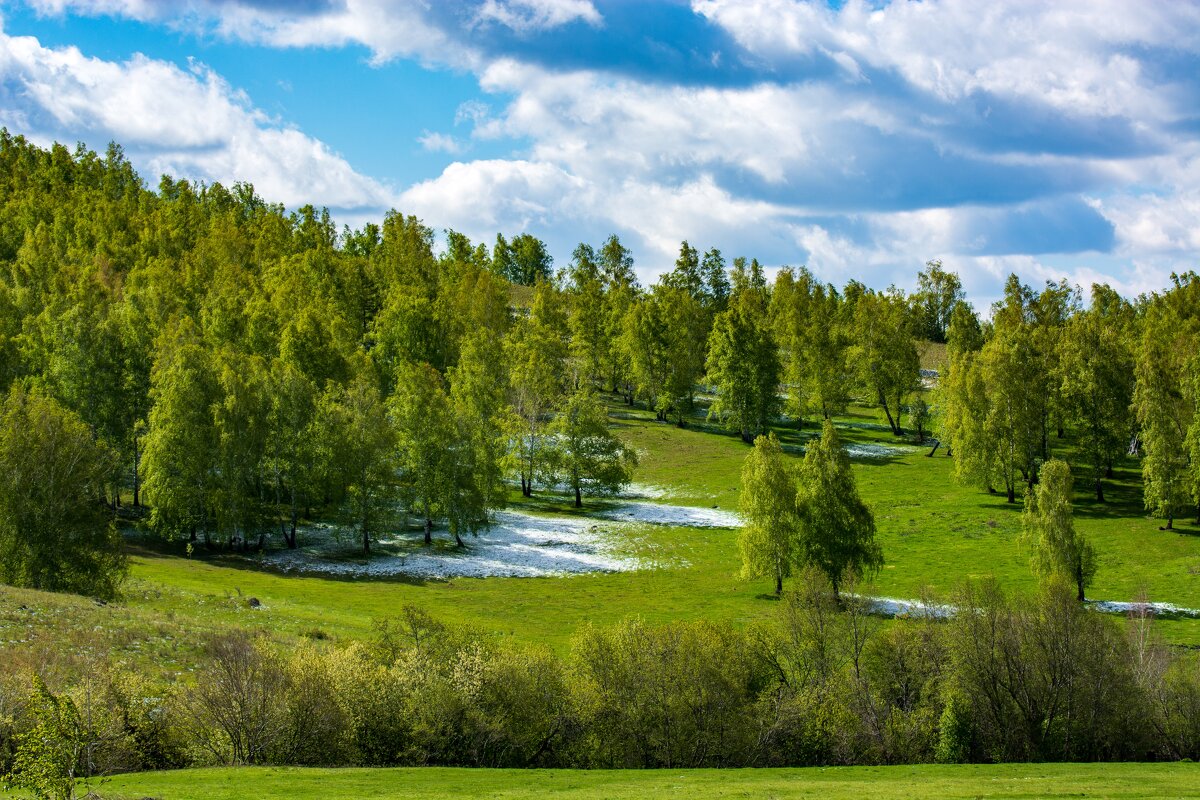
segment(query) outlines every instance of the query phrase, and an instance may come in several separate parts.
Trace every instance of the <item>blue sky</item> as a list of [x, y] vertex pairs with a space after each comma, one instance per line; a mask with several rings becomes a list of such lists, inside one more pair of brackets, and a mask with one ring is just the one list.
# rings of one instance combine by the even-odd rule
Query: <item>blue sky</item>
[[937, 258], [960, 273], [977, 306], [995, 299], [1009, 271], [1034, 285], [1063, 277], [1082, 286], [1107, 281], [1128, 295], [1163, 288], [1171, 272], [1197, 268], [1200, 234], [1200, 4], [1060, 0], [1046, 5], [1022, 0], [828, 3], [797, 0], [469, 0], [431, 3], [403, 0], [0, 0], [0, 124], [42, 143], [83, 141], [96, 149], [118, 140], [151, 186], [162, 172], [203, 181], [248, 180], [271, 201], [329, 206], [338, 220], [356, 227], [393, 207], [480, 240], [527, 230], [545, 239], [560, 264], [580, 240], [597, 243], [614, 231], [633, 249], [643, 281], [671, 265], [681, 240], [770, 264], [806, 265], [824, 280], [910, 287], [925, 260]]

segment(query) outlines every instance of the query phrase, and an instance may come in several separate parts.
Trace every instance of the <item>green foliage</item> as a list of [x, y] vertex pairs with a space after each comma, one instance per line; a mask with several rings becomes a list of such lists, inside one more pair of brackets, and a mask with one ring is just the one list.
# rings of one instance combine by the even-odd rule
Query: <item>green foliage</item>
[[318, 444], [319, 461], [330, 496], [340, 501], [343, 521], [357, 528], [365, 553], [369, 552], [371, 538], [393, 519], [397, 487], [395, 471], [396, 435], [378, 388], [371, 374], [364, 369], [346, 388], [331, 383], [318, 403], [317, 426], [321, 438]]
[[707, 368], [709, 381], [716, 387], [717, 396], [709, 411], [709, 418], [721, 419], [727, 427], [738, 432], [743, 440], [749, 443], [766, 430], [780, 408], [779, 389], [781, 368], [776, 344], [769, 325], [766, 290], [749, 288], [734, 293], [728, 310], [719, 313], [709, 335]]
[[581, 507], [583, 496], [602, 496], [615, 494], [629, 484], [637, 459], [635, 452], [621, 441], [609, 428], [607, 410], [590, 387], [585, 386], [571, 395], [562, 411], [547, 429], [547, 438], [553, 442], [548, 457], [547, 469], [552, 476], [565, 482], [575, 494], [575, 507]]
[[78, 762], [84, 756], [85, 738], [78, 710], [70, 698], [57, 696], [50, 692], [41, 678], [35, 677], [28, 712], [32, 720], [32, 726], [17, 737], [16, 752], [11, 771], [4, 779], [9, 786], [26, 791], [39, 800], [71, 800], [76, 797], [76, 778]]
[[1088, 540], [1075, 531], [1072, 514], [1072, 479], [1069, 467], [1064, 461], [1054, 459], [1043, 465], [1038, 485], [1026, 496], [1023, 523], [1025, 540], [1032, 548], [1032, 562], [1036, 571], [1045, 578], [1064, 580], [1076, 584], [1079, 601], [1083, 601], [1085, 589], [1093, 580], [1097, 566], [1094, 548]]
[[721, 766], [744, 763], [753, 742], [752, 721], [744, 712], [757, 688], [756, 664], [743, 645], [743, 641], [732, 629], [707, 623], [680, 624], [656, 629], [638, 620], [630, 620], [607, 632], [586, 626], [577, 637], [573, 647], [579, 711], [587, 732], [584, 757], [588, 765], [606, 767], [672, 767]]
[[1196, 442], [1195, 431], [1200, 428], [1195, 375], [1200, 374], [1200, 318], [1195, 309], [1200, 293], [1200, 281], [1192, 274], [1178, 280], [1175, 287], [1147, 309], [1136, 365], [1137, 380], [1134, 399], [1141, 440], [1147, 453], [1142, 463], [1145, 507], [1155, 515], [1167, 520], [1167, 529], [1173, 528], [1174, 518], [1182, 513], [1193, 500], [1200, 509], [1200, 471], [1189, 453], [1189, 430]]
[[926, 261], [926, 270], [918, 272], [918, 289], [911, 299], [921, 335], [934, 342], [946, 342], [951, 322], [959, 305], [966, 301], [960, 279], [956, 273], [944, 271], [941, 260]]
[[514, 449], [523, 495], [531, 496], [535, 477], [540, 474], [545, 443], [543, 439], [544, 427], [560, 401], [565, 389], [567, 353], [566, 326], [559, 292], [550, 283], [540, 282], [535, 287], [534, 303], [529, 316], [519, 320], [513, 327], [505, 346], [505, 356], [510, 372], [510, 403], [513, 413], [509, 419], [510, 434], [516, 443]]
[[756, 438], [753, 451], [747, 456], [743, 465], [741, 479], [740, 509], [747, 521], [738, 536], [738, 545], [742, 561], [741, 573], [744, 578], [768, 577], [773, 579], [777, 596], [782, 592], [783, 580], [791, 575], [792, 570], [800, 555], [800, 521], [795, 477], [785, 463], [778, 440], [772, 434]]
[[854, 345], [851, 358], [857, 365], [861, 383], [883, 410], [889, 426], [894, 434], [902, 435], [900, 414], [905, 400], [919, 385], [919, 359], [914, 341], [909, 310], [903, 295], [893, 290], [883, 294], [869, 292], [862, 295], [854, 305]]
[[125, 561], [111, 511], [104, 499], [115, 466], [111, 450], [95, 440], [85, 423], [54, 400], [36, 390], [29, 391], [15, 382], [0, 406], [0, 575], [6, 583], [54, 591], [71, 591], [108, 599], [115, 595], [125, 575]]
[[426, 543], [430, 543], [433, 521], [446, 516], [453, 498], [450, 488], [456, 479], [455, 451], [460, 447], [451, 403], [439, 373], [427, 364], [405, 364], [397, 370], [397, 391], [389, 401], [390, 423], [394, 427], [397, 451], [396, 465], [400, 476], [401, 495], [409, 509], [425, 520]]
[[873, 514], [860, 498], [848, 458], [832, 423], [826, 419], [820, 439], [809, 444], [798, 478], [798, 503], [802, 528], [801, 545], [806, 561], [818, 567], [830, 580], [835, 596], [845, 581], [854, 577], [868, 575], [878, 570], [883, 564], [882, 550], [875, 539], [876, 528]]

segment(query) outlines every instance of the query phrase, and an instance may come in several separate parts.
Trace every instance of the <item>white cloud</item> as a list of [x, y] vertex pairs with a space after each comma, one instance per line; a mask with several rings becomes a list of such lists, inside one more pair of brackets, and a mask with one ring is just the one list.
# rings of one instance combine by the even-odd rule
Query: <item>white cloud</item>
[[170, 172], [178, 177], [229, 183], [239, 180], [252, 182], [262, 196], [293, 207], [309, 203], [343, 209], [388, 208], [393, 194], [375, 180], [360, 174], [325, 144], [271, 118], [207, 67], [194, 63], [190, 71], [139, 54], [122, 64], [84, 56], [77, 48], [47, 48], [31, 37], [13, 37], [0, 32], [0, 122], [41, 142], [87, 140], [95, 148], [111, 140], [119, 142], [144, 173]]
[[442, 152], [450, 154], [460, 154], [464, 149], [463, 144], [453, 137], [442, 133], [425, 131], [418, 139], [424, 150], [431, 152]]
[[1115, 0], [1063, 0], [1054, 3], [994, 2], [983, 4], [966, 0], [931, 0], [922, 3], [894, 2], [878, 7], [863, 0], [852, 0], [839, 10], [808, 0], [693, 0], [693, 10], [726, 29], [745, 49], [771, 60], [824, 51], [841, 63], [866, 64], [898, 73], [914, 86], [952, 103], [980, 89], [1001, 96], [1043, 103], [1072, 114], [1163, 118], [1173, 112], [1141, 73], [1139, 62], [1125, 51], [1140, 47], [1165, 47], [1193, 52], [1200, 50], [1200, 6], [1186, 2], [1138, 3]]
[[398, 206], [438, 227], [452, 227], [479, 240], [488, 241], [499, 231], [524, 231], [538, 224], [580, 218], [579, 209], [586, 204], [586, 183], [551, 163], [517, 160], [478, 160], [468, 163], [453, 162], [437, 177], [414, 185], [401, 195]]
[[496, 21], [519, 33], [554, 28], [578, 20], [594, 25], [599, 25], [603, 19], [590, 0], [486, 0], [477, 12], [477, 19], [483, 22]]
[[176, 27], [210, 30], [228, 38], [277, 47], [297, 48], [360, 45], [371, 50], [376, 63], [404, 57], [463, 68], [479, 65], [479, 56], [430, 20], [429, 4], [420, 0], [340, 0], [328, 3], [257, 3], [234, 0], [184, 0], [178, 3], [147, 0], [29, 0], [30, 4], [43, 14], [115, 15], [143, 21], [164, 23]]

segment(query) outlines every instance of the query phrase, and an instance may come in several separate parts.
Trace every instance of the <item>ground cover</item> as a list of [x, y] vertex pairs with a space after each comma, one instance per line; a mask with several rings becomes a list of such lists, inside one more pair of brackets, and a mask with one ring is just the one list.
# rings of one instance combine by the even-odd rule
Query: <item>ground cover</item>
[[1086, 796], [1092, 798], [1159, 798], [1196, 796], [1200, 782], [1200, 766], [1188, 763], [1156, 764], [1096, 764], [942, 765], [784, 769], [580, 771], [451, 769], [205, 769], [123, 775], [96, 787], [102, 797], [112, 799], [153, 797], [165, 800], [237, 800], [252, 795], [263, 800], [317, 798], [328, 800], [375, 797], [436, 798], [474, 797], [495, 798], [549, 797], [576, 800], [602, 798], [686, 797], [692, 800], [741, 797], [842, 799], [877, 798], [1046, 798]]

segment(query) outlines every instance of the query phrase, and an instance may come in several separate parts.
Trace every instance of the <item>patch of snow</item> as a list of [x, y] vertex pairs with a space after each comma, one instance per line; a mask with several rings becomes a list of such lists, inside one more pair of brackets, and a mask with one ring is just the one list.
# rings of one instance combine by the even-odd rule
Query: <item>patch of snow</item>
[[445, 547], [442, 542], [428, 548], [408, 539], [383, 539], [378, 542], [380, 555], [344, 561], [346, 547], [328, 539], [300, 549], [280, 551], [264, 556], [264, 562], [281, 570], [351, 577], [385, 577], [404, 576], [441, 579], [456, 577], [532, 577], [636, 570], [644, 566], [638, 559], [617, 554], [611, 526], [602, 527], [587, 519], [537, 516], [513, 511], [497, 512], [494, 525], [474, 536], [463, 536], [465, 548]]
[[907, 617], [941, 619], [951, 618], [957, 610], [954, 606], [942, 604], [927, 604], [917, 600], [910, 600], [887, 597], [864, 597], [870, 613], [890, 617]]
[[673, 490], [669, 488], [647, 484], [632, 483], [622, 492], [617, 496], [622, 498], [645, 499], [661, 499], [672, 494]]
[[843, 447], [850, 458], [888, 458], [913, 452], [914, 448], [906, 446], [899, 446], [876, 444], [848, 444]]
[[1134, 611], [1140, 611], [1144, 609], [1156, 615], [1161, 615], [1181, 617], [1200, 618], [1200, 609], [1187, 608], [1164, 602], [1148, 602], [1142, 603], [1105, 600], [1086, 601], [1093, 609], [1101, 612], [1127, 614]]
[[[947, 604], [926, 604], [920, 601], [886, 597], [862, 597], [871, 613], [889, 617], [910, 617], [940, 619], [948, 619], [958, 612], [958, 607]], [[1179, 617], [1200, 618], [1200, 609], [1187, 608], [1164, 602], [1153, 602], [1141, 603], [1106, 600], [1091, 600], [1086, 603], [1091, 609], [1102, 613], [1125, 614], [1138, 609], [1146, 609], [1156, 615]]]
[[743, 520], [739, 514], [715, 508], [703, 508], [630, 501], [596, 512], [594, 516], [617, 521], [683, 527], [714, 528], [736, 528], [742, 526]]

